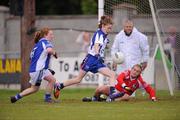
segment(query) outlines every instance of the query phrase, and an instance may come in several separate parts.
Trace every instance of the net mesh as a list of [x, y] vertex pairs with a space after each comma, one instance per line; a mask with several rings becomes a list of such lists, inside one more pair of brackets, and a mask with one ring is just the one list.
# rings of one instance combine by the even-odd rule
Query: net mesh
[[[175, 68], [174, 67], [175, 75], [175, 80], [176, 80], [175, 84], [174, 84], [176, 88], [180, 88], [180, 57], [180, 31], [180, 1], [178, 0], [153, 0], [153, 6], [154, 4], [156, 18], [158, 22], [158, 27], [160, 31], [161, 42], [163, 43], [164, 50], [168, 58], [172, 63]], [[112, 16], [114, 21], [114, 27], [113, 32], [115, 33], [119, 32], [122, 28], [122, 23], [124, 19], [131, 19], [134, 23], [135, 27], [140, 31], [144, 33], [148, 36], [148, 40], [150, 47], [150, 56], [152, 57], [155, 51], [156, 45], [158, 44], [157, 40], [157, 36], [155, 32], [151, 11], [149, 3], [149, 0], [105, 0], [104, 3], [104, 14]], [[154, 74], [158, 74], [160, 73], [156, 73]]]
[[163, 2], [159, 0], [153, 0], [154, 4], [157, 18], [160, 31], [161, 31], [162, 35], [161, 36], [165, 39], [161, 39], [164, 44], [164, 50], [167, 56], [172, 63], [174, 67], [176, 75], [175, 76], [176, 81], [175, 83], [175, 87], [180, 88], [180, 37], [179, 32], [180, 30], [178, 26], [180, 25], [180, 20], [179, 22], [180, 14], [180, 1], [178, 0], [164, 0]]

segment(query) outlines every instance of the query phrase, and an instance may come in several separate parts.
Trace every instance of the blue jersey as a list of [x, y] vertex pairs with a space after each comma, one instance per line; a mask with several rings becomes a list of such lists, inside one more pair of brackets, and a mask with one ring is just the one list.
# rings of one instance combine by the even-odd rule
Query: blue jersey
[[90, 55], [95, 56], [96, 53], [95, 52], [94, 46], [97, 42], [99, 45], [99, 55], [102, 57], [104, 57], [104, 54], [105, 48], [107, 44], [108, 42], [109, 44], [109, 40], [107, 38], [107, 34], [106, 34], [100, 29], [98, 29], [94, 34], [94, 36], [92, 38], [88, 52], [88, 54], [92, 54]]
[[[107, 34], [106, 34], [100, 29], [99, 29], [94, 33], [94, 37], [93, 35], [89, 48], [87, 56], [86, 56], [81, 65], [81, 69], [87, 72], [89, 71], [93, 73], [97, 73], [100, 68], [107, 67], [105, 66], [107, 65], [103, 64], [103, 60], [101, 59], [104, 57], [104, 53], [105, 49], [106, 46], [109, 41], [107, 38]], [[95, 51], [94, 46], [97, 42], [99, 45], [99, 52], [98, 52], [100, 56], [101, 57], [103, 57], [100, 59], [96, 56], [94, 55], [96, 55]]]
[[30, 57], [31, 61], [30, 65], [29, 72], [35, 72], [43, 69], [47, 69], [48, 68], [51, 55], [49, 53], [48, 55], [47, 48], [51, 47], [49, 48], [52, 48], [53, 47], [51, 43], [47, 40], [45, 38], [41, 38], [38, 43], [37, 42], [31, 52]]

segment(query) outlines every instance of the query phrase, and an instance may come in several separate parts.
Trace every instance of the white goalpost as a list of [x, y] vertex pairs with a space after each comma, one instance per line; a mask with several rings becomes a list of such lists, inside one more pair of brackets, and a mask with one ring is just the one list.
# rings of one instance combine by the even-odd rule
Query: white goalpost
[[98, 0], [98, 21], [100, 21], [101, 16], [105, 15], [104, 14], [104, 0]]
[[162, 55], [162, 59], [164, 68], [166, 75], [168, 85], [169, 89], [171, 95], [174, 95], [173, 92], [172, 84], [170, 80], [170, 76], [166, 63], [165, 56], [163, 48], [162, 41], [160, 36], [160, 32], [158, 26], [156, 17], [154, 8], [152, 0], [149, 0], [149, 2], [151, 10], [153, 20], [156, 33], [159, 46], [160, 47], [160, 51]]

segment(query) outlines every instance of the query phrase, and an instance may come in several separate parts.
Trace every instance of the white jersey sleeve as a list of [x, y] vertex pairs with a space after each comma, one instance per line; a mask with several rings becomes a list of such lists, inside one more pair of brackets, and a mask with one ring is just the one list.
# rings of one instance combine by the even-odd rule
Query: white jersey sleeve
[[149, 47], [148, 40], [147, 36], [146, 36], [143, 34], [141, 34], [140, 37], [140, 47], [142, 51], [142, 62], [148, 62], [149, 54]]

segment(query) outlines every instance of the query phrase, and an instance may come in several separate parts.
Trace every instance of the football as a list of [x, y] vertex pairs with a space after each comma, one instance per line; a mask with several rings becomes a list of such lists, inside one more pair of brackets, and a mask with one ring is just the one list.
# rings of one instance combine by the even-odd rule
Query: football
[[117, 64], [122, 64], [124, 61], [124, 54], [121, 52], [116, 52], [112, 54], [112, 58], [113, 62], [115, 62]]

